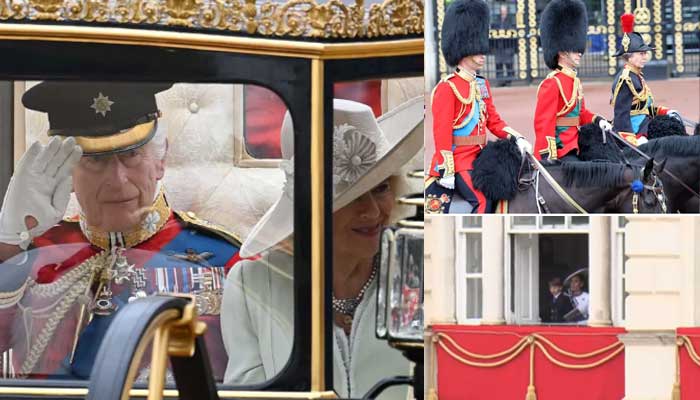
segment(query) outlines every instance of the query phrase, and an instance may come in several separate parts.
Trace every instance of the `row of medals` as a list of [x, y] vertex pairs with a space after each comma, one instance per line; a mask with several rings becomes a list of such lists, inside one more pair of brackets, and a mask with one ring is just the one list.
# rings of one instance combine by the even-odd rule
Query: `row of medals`
[[91, 310], [95, 315], [107, 316], [116, 311], [118, 307], [113, 300], [112, 284], [122, 285], [130, 283], [130, 291], [131, 295], [128, 299], [129, 303], [138, 298], [146, 297], [146, 275], [142, 268], [137, 269], [134, 264], [130, 264], [125, 256], [126, 248], [117, 247], [112, 249], [112, 253], [108, 259], [108, 265], [99, 272], [97, 293], [93, 300], [86, 296], [81, 299], [81, 303], [86, 304], [90, 304]]
[[[126, 248], [117, 247], [112, 250], [107, 267], [103, 268], [98, 277], [97, 295], [92, 299], [87, 296], [82, 296], [80, 302], [85, 305], [90, 305], [91, 312], [97, 315], [107, 316], [116, 311], [118, 307], [113, 300], [112, 284], [122, 285], [130, 283], [130, 295], [127, 299], [129, 303], [139, 298], [147, 297], [146, 288], [146, 275], [143, 268], [136, 268], [135, 264], [130, 264], [125, 256]], [[220, 314], [221, 300], [221, 293], [205, 284], [205, 289], [195, 291], [195, 304], [199, 315], [209, 314], [216, 315]]]

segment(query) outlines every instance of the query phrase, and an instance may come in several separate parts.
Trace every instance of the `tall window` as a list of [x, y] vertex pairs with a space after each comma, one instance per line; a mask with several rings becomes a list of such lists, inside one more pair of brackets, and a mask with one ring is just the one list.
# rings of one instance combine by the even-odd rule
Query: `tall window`
[[625, 254], [625, 232], [628, 221], [627, 217], [618, 217], [613, 220], [614, 228], [613, 230], [614, 240], [612, 268], [613, 279], [611, 287], [612, 291], [611, 296], [612, 317], [614, 326], [623, 326], [626, 318], [626, 311], [625, 304], [628, 294], [626, 290], [626, 264], [627, 258]]
[[[479, 323], [483, 312], [483, 288], [482, 245], [482, 217], [474, 217], [463, 217], [459, 219], [456, 231], [456, 252], [455, 256], [457, 299], [457, 318], [459, 323]], [[500, 238], [493, 238], [499, 241]]]
[[[545, 215], [543, 216], [514, 216], [509, 218], [507, 226], [508, 241], [506, 262], [508, 266], [505, 276], [506, 288], [505, 292], [507, 309], [506, 318], [509, 323], [523, 324], [554, 323], [562, 323], [561, 318], [552, 316], [551, 305], [552, 299], [548, 284], [551, 279], [559, 278], [563, 284], [568, 277], [583, 268], [587, 268], [589, 263], [589, 216], [571, 216]], [[587, 283], [587, 269], [585, 275], [585, 291], [590, 293]], [[565, 283], [562, 290], [569, 290]]]

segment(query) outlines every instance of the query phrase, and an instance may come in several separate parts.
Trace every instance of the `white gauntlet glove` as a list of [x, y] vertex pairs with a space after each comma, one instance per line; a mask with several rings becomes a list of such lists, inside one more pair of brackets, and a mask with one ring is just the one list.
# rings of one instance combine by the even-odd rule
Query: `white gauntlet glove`
[[606, 120], [602, 118], [601, 118], [598, 123], [598, 125], [603, 132], [608, 132], [612, 131], [613, 128], [611, 124]]
[[451, 176], [446, 176], [438, 180], [438, 184], [448, 189], [454, 189], [455, 187], [455, 176], [453, 175], [449, 175]]
[[532, 154], [532, 146], [524, 137], [520, 136], [516, 138], [516, 144], [518, 147], [522, 155], [526, 153], [528, 153]]
[[[57, 137], [53, 137], [45, 147], [38, 140], [28, 149], [19, 162], [8, 187], [0, 214], [0, 242], [19, 246], [25, 250], [33, 238], [39, 236], [59, 222], [63, 217], [67, 207], [72, 189], [72, 170], [82, 157], [82, 149], [76, 145], [75, 139], [70, 137], [62, 141]], [[25, 220], [28, 215], [36, 219], [37, 225], [30, 230], [26, 225]]]
[[679, 121], [683, 122], [682, 118], [680, 114], [677, 110], [668, 110], [667, 113], [667, 115], [676, 119]]
[[647, 137], [643, 136], [639, 136], [641, 137], [637, 138], [637, 146], [647, 143], [648, 141]]

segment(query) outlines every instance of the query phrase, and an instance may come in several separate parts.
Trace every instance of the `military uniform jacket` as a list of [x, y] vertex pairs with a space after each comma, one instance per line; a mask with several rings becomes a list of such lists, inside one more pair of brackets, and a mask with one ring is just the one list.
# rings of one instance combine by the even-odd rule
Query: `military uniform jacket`
[[499, 138], [506, 138], [511, 134], [518, 134], [501, 119], [494, 104], [488, 80], [480, 76], [473, 77], [460, 70], [442, 80], [435, 88], [432, 95], [433, 132], [435, 146], [435, 154], [433, 155], [430, 172], [430, 176], [440, 176], [439, 167], [444, 161], [441, 151], [453, 152], [455, 173], [471, 170], [473, 162], [487, 141], [486, 128]]
[[[12, 362], [15, 376], [39, 378], [49, 376], [72, 379], [87, 379], [104, 334], [118, 311], [132, 299], [159, 292], [195, 293], [197, 310], [208, 326], [205, 336], [215, 376], [222, 380], [226, 362], [219, 325], [219, 316], [226, 271], [238, 260], [239, 241], [213, 225], [197, 218], [191, 213], [172, 212], [167, 207], [161, 220], [152, 213], [143, 224], [154, 232], [147, 239], [122, 249], [127, 264], [114, 266], [115, 247], [101, 247], [101, 237], [88, 230], [77, 218], [63, 221], [33, 241], [34, 248], [0, 264], [0, 353], [12, 349]], [[105, 271], [115, 270], [114, 279], [108, 278], [111, 296], [99, 299]], [[112, 309], [103, 315], [96, 311], [97, 300], [103, 300], [102, 306]]]
[[534, 119], [534, 128], [536, 136], [534, 148], [535, 156], [539, 159], [546, 157], [553, 159], [558, 159], [572, 151], [578, 151], [578, 127], [590, 123], [598, 123], [600, 117], [586, 109], [582, 85], [575, 71], [565, 68], [551, 72], [543, 81], [538, 88], [537, 101]]
[[623, 134], [633, 134], [638, 138], [642, 136], [647, 136], [648, 126], [652, 118], [658, 115], [666, 115], [668, 111], [667, 108], [655, 105], [651, 91], [644, 79], [643, 75], [639, 69], [629, 65], [625, 65], [616, 76], [612, 89], [612, 93], [611, 104], [614, 108], [614, 114], [613, 127], [616, 132]]

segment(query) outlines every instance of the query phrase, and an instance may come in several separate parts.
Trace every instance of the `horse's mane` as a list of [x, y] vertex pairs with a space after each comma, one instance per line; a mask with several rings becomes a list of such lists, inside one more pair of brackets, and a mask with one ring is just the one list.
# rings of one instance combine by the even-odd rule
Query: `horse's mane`
[[601, 129], [597, 126], [593, 124], [588, 124], [581, 127], [578, 138], [579, 152], [579, 158], [583, 161], [600, 161], [602, 160], [614, 162], [624, 162], [618, 146], [613, 138], [608, 137], [605, 144], [603, 141], [603, 137]]
[[500, 140], [493, 142], [489, 142], [483, 149], [477, 157], [473, 164], [473, 169], [471, 176], [474, 187], [481, 191], [488, 198], [494, 200], [511, 200], [516, 195], [518, 175], [522, 161], [522, 157], [518, 148], [514, 140]]
[[624, 173], [628, 167], [623, 164], [610, 162], [566, 162], [561, 164], [564, 178], [564, 183], [566, 186], [589, 187], [595, 186], [608, 188], [621, 186], [625, 181]]
[[[658, 152], [662, 152], [664, 156], [690, 157], [695, 156], [700, 157], [700, 136], [669, 136], [652, 140], [640, 146], [638, 149], [652, 156]], [[630, 149], [626, 149], [625, 153], [632, 153]]]

